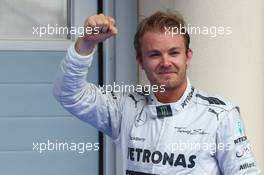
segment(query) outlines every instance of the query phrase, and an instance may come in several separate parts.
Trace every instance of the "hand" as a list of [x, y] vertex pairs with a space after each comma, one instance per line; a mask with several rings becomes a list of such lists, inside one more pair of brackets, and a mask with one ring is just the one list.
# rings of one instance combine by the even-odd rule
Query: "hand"
[[100, 15], [96, 15], [88, 17], [85, 22], [84, 27], [84, 28], [89, 29], [93, 28], [93, 32], [90, 31], [92, 30], [86, 30], [91, 32], [85, 32], [83, 36], [78, 38], [78, 39], [75, 46], [76, 51], [81, 55], [87, 55], [92, 52], [92, 51], [96, 45], [100, 42], [102, 42], [108, 38], [117, 34], [117, 29], [115, 26], [115, 21], [112, 17], [108, 16], [106, 16], [103, 14], [98, 14]]

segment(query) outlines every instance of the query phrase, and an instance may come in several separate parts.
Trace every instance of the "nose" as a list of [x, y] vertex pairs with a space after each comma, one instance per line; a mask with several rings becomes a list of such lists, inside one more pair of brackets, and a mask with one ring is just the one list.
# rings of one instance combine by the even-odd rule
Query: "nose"
[[169, 56], [165, 54], [166, 55], [162, 55], [160, 64], [161, 64], [162, 67], [170, 67], [172, 65], [170, 60]]

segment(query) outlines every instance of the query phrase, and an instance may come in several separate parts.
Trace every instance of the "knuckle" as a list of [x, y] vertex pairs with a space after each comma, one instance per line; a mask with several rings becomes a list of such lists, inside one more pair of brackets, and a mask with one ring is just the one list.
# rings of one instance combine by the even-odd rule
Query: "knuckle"
[[90, 25], [94, 25], [95, 21], [94, 23], [94, 20], [89, 18], [87, 21], [88, 26], [90, 23]]
[[104, 23], [105, 25], [109, 25], [109, 21], [106, 19], [104, 19]]
[[115, 23], [115, 22], [114, 18], [110, 17], [108, 17], [109, 24], [114, 25]]
[[96, 25], [101, 25], [99, 26], [103, 25], [103, 21], [101, 19], [97, 19], [96, 21]]

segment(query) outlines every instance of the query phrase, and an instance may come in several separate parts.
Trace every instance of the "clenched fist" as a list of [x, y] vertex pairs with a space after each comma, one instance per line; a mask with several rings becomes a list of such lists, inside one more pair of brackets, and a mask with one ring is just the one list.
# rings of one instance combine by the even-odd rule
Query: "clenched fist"
[[108, 16], [106, 16], [103, 14], [98, 14], [100, 15], [89, 16], [85, 21], [84, 28], [93, 28], [93, 32], [91, 33], [86, 33], [81, 37], [79, 37], [76, 43], [75, 48], [77, 52], [81, 55], [87, 55], [92, 52], [92, 51], [96, 45], [100, 42], [102, 42], [108, 38], [112, 36], [117, 34], [117, 29], [115, 26], [115, 21], [112, 17]]

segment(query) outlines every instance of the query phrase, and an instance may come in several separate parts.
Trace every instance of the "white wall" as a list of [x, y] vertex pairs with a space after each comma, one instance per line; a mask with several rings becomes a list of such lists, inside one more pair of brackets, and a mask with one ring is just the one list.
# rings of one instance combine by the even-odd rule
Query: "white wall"
[[[264, 171], [264, 164], [263, 135], [264, 129], [263, 127], [264, 121], [264, 54], [263, 50], [264, 40], [263, 32], [264, 26], [264, 1], [260, 0], [232, 0], [234, 1], [205, 0], [140, 0], [139, 7], [139, 15], [147, 16], [159, 9], [163, 9], [168, 8], [179, 11], [185, 18], [188, 24], [195, 26], [217, 26], [232, 27], [232, 34], [219, 36], [213, 38], [209, 36], [199, 35], [191, 35], [191, 47], [194, 51], [194, 55], [191, 66], [189, 70], [189, 76], [194, 86], [212, 94], [218, 94], [223, 96], [227, 99], [240, 106], [242, 117], [245, 123], [247, 136], [250, 140], [259, 167]], [[140, 71], [139, 76], [140, 83], [147, 82], [145, 77]]]

